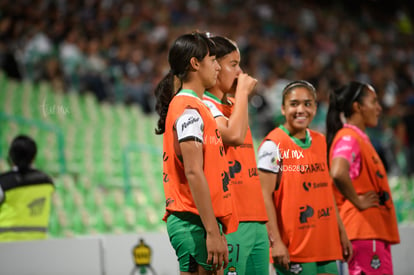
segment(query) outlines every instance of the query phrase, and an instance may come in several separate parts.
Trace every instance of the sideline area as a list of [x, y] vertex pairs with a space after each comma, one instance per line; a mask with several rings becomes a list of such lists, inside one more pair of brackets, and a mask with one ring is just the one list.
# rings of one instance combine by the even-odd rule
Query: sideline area
[[[179, 275], [178, 266], [175, 254], [170, 244], [166, 233], [146, 233], [142, 234], [104, 235], [93, 237], [84, 237], [65, 239], [52, 239], [40, 241], [20, 242], [0, 243], [0, 257], [1, 275], [12, 275], [16, 274], [23, 275], [27, 274], [34, 275], [53, 275], [57, 274], [64, 275], [68, 274], [87, 275], [115, 275], [124, 274]], [[395, 275], [412, 275], [412, 249], [414, 245], [414, 226], [400, 226], [401, 244], [392, 247], [394, 270]], [[345, 266], [343, 275], [348, 275]]]

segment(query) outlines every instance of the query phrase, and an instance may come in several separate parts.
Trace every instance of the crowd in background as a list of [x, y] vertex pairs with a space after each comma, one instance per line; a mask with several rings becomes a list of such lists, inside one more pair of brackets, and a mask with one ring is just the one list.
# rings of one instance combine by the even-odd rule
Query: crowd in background
[[242, 54], [242, 68], [259, 80], [256, 94], [251, 100], [252, 118], [259, 127], [254, 127], [253, 132], [259, 139], [280, 122], [281, 89], [291, 80], [304, 79], [314, 84], [318, 92], [318, 114], [312, 126], [324, 133], [324, 123], [330, 91], [351, 80], [356, 80], [369, 83], [377, 90], [383, 109], [383, 116], [378, 127], [369, 131], [372, 141], [383, 158], [389, 172], [400, 175], [414, 173], [414, 13], [409, 1], [322, 1], [218, 0], [161, 0], [143, 1], [121, 0], [13, 0], [0, 0], [0, 67], [10, 77], [18, 80], [41, 81], [50, 81], [57, 92], [93, 92], [100, 102], [138, 103], [147, 114], [153, 112], [154, 99], [153, 94], [154, 86], [168, 71], [167, 50], [173, 39], [184, 32], [199, 30], [227, 36], [237, 42]]

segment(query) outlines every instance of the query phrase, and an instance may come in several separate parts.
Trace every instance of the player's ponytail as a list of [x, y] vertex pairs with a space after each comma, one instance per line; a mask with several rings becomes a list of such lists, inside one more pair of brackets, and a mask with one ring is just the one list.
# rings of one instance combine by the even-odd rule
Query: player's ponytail
[[329, 160], [330, 148], [334, 138], [337, 132], [343, 127], [343, 123], [342, 119], [346, 119], [350, 117], [353, 113], [353, 109], [352, 107], [354, 102], [361, 102], [365, 94], [365, 88], [368, 88], [367, 84], [360, 83], [360, 82], [353, 81], [348, 84], [332, 91], [329, 97], [329, 106], [326, 118], [326, 138], [328, 154], [328, 158]]
[[158, 84], [155, 90], [156, 104], [155, 109], [159, 116], [159, 119], [157, 123], [157, 129], [155, 129], [155, 134], [163, 134], [165, 130], [165, 122], [168, 110], [169, 105], [172, 99], [174, 92], [174, 74], [170, 71]]

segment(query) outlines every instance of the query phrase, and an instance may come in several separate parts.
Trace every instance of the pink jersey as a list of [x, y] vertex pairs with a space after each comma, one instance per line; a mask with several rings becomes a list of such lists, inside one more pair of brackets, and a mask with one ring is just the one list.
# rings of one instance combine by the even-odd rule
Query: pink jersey
[[[335, 145], [332, 151], [332, 159], [338, 157], [342, 157], [349, 161], [350, 167], [349, 171], [350, 177], [353, 180], [359, 176], [361, 165], [361, 158], [359, 145], [357, 140], [353, 137], [348, 135], [341, 138]], [[348, 124], [344, 124], [344, 127], [351, 128], [355, 130], [364, 140], [369, 141], [369, 137], [361, 130], [357, 127], [353, 125]]]

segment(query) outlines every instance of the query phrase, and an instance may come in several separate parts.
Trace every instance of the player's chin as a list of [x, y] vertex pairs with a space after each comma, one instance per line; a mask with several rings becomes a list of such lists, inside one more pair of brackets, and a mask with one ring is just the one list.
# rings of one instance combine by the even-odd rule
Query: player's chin
[[292, 127], [293, 125], [296, 130], [302, 130], [308, 128], [308, 127], [310, 123], [307, 119], [306, 121], [300, 120], [302, 121], [293, 120], [292, 123]]
[[212, 79], [206, 86], [205, 84], [207, 90], [208, 89], [209, 89], [215, 86], [217, 82], [217, 79]]
[[229, 89], [228, 89], [227, 93], [231, 94], [235, 94], [237, 89], [237, 84], [235, 81]]
[[379, 121], [378, 117], [374, 117], [374, 119], [373, 117], [369, 123], [367, 123], [368, 125], [366, 126], [371, 127], [376, 127], [378, 125], [378, 121]]

